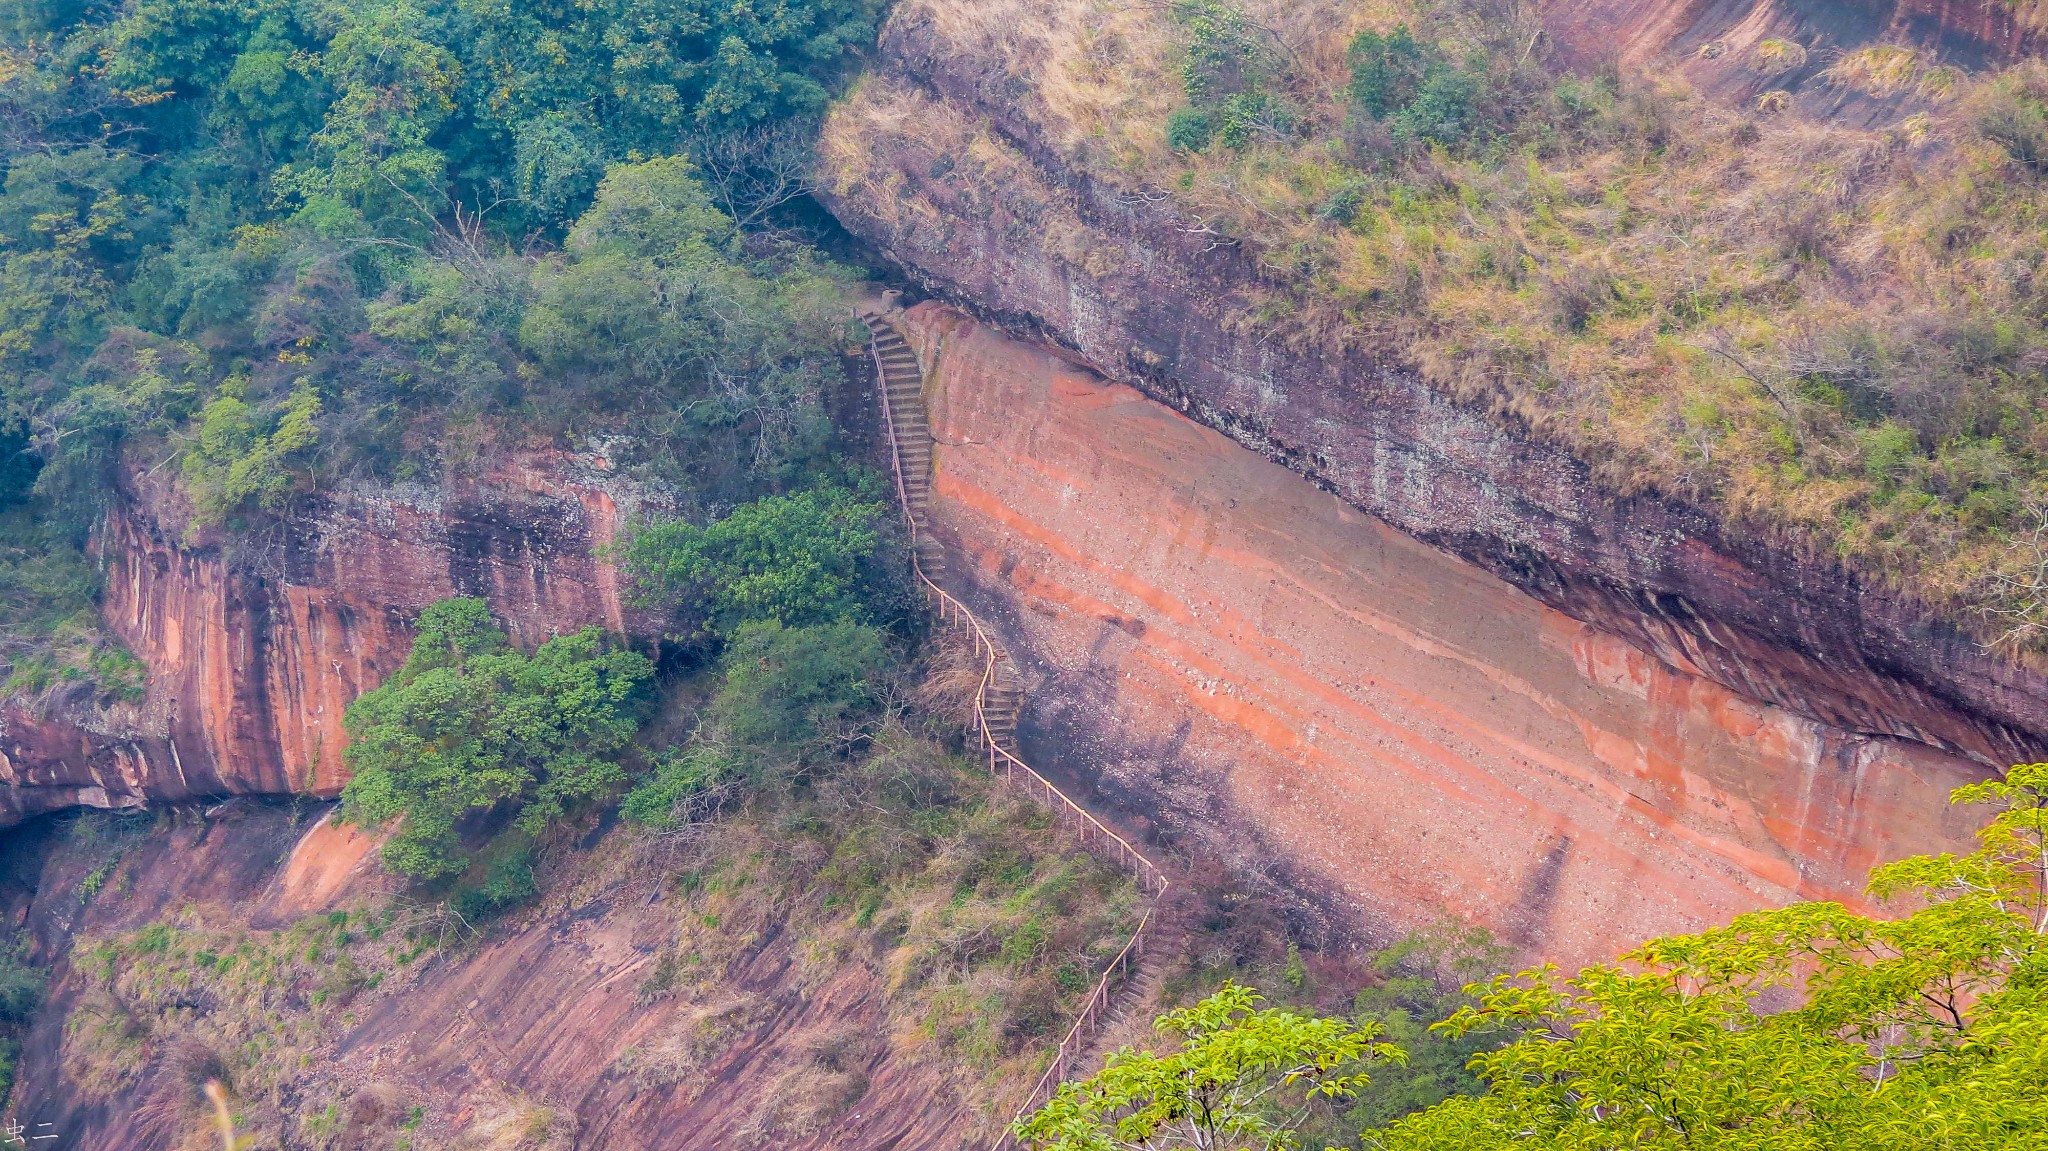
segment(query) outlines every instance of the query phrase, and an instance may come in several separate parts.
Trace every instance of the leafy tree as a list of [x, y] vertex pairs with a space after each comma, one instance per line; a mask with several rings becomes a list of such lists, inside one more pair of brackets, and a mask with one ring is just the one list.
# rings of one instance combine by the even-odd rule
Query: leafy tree
[[735, 508], [730, 514], [702, 528], [683, 521], [660, 524], [637, 533], [626, 546], [626, 563], [650, 598], [707, 602], [708, 629], [718, 635], [730, 635], [748, 621], [772, 621], [797, 626], [858, 617], [862, 612], [858, 591], [861, 568], [880, 545], [876, 524], [886, 506], [833, 484], [786, 496], [767, 497]]
[[1199, 151], [1214, 133], [1228, 146], [1241, 149], [1259, 135], [1286, 135], [1298, 117], [1284, 97], [1275, 91], [1285, 75], [1271, 44], [1273, 33], [1253, 22], [1241, 9], [1222, 0], [1176, 0], [1170, 11], [1189, 37], [1181, 69], [1183, 84], [1190, 106], [1175, 113], [1168, 126], [1168, 145], [1178, 151]]
[[246, 381], [232, 376], [200, 414], [197, 444], [184, 456], [184, 473], [193, 495], [196, 524], [217, 524], [233, 511], [251, 503], [272, 509], [282, 504], [295, 479], [289, 463], [316, 443], [320, 399], [316, 392], [303, 384], [292, 392], [269, 431], [261, 431], [257, 414], [246, 401]]
[[1347, 57], [1351, 72], [1349, 96], [1357, 108], [1376, 119], [1383, 119], [1412, 101], [1435, 54], [1415, 38], [1406, 25], [1402, 24], [1386, 35], [1369, 28], [1358, 33], [1349, 46]]
[[875, 629], [847, 620], [794, 628], [768, 619], [744, 624], [731, 635], [724, 658], [725, 680], [712, 700], [711, 717], [738, 743], [762, 750], [779, 748], [802, 757], [814, 752], [846, 722], [877, 704], [879, 681], [889, 662], [883, 636]]
[[1183, 1148], [1277, 1151], [1298, 1145], [1294, 1133], [1313, 1106], [1345, 1097], [1369, 1082], [1368, 1065], [1402, 1060], [1400, 1049], [1378, 1040], [1376, 1027], [1258, 1007], [1260, 995], [1228, 982], [1218, 992], [1195, 1006], [1166, 1013], [1157, 1020], [1159, 1030], [1181, 1037], [1178, 1049], [1163, 1055], [1126, 1048], [1111, 1055], [1102, 1071], [1082, 1082], [1062, 1084], [1052, 1100], [1017, 1125], [1018, 1138], [1045, 1151], [1160, 1151]]
[[572, 804], [601, 796], [626, 780], [617, 758], [638, 729], [636, 708], [654, 672], [646, 657], [620, 648], [596, 627], [546, 641], [530, 658], [510, 646], [480, 599], [458, 598], [438, 602], [421, 612], [412, 653], [388, 682], [358, 699], [345, 716], [350, 742], [346, 755], [354, 776], [342, 793], [348, 817], [371, 825], [403, 820], [382, 851], [387, 867], [417, 879], [437, 879], [460, 873], [469, 863], [458, 834], [463, 817], [502, 806], [515, 814], [514, 827], [527, 836], [537, 835]]
[[1395, 140], [1453, 144], [1468, 135], [1481, 88], [1481, 78], [1446, 59], [1440, 49], [1417, 40], [1404, 24], [1385, 35], [1369, 28], [1357, 34], [1347, 52], [1352, 74], [1348, 92], [1356, 113], [1385, 123]]
[[[1387, 1151], [1590, 1151], [1721, 1148], [1731, 1151], [1945, 1151], [2048, 1147], [2048, 764], [2030, 764], [1955, 793], [1955, 801], [1996, 807], [1974, 853], [1911, 858], [1873, 871], [1870, 891], [1912, 909], [1899, 919], [1872, 919], [1831, 903], [1810, 903], [1744, 915], [1722, 929], [1650, 941], [1615, 964], [1591, 966], [1566, 979], [1548, 966], [1464, 988], [1474, 1001], [1430, 1029], [1457, 1042], [1476, 1040], [1468, 1066], [1486, 1086], [1476, 1095], [1451, 1082], [1451, 1098], [1365, 1133], [1366, 1146]], [[1205, 1012], [1191, 1031], [1170, 1014], [1160, 1024], [1190, 1037], [1174, 1057], [1120, 1052], [1098, 1076], [1071, 1084], [1018, 1128], [1022, 1138], [1059, 1151], [1295, 1146], [1303, 1112], [1248, 1105], [1296, 1055], [1253, 1060], [1268, 1029], [1237, 1038], [1220, 996], [1191, 1011]], [[1288, 1018], [1269, 1027], [1278, 1036], [1335, 1035], [1400, 1068], [1400, 1047], [1338, 1020]], [[1356, 1088], [1349, 1063], [1310, 1063], [1277, 1086]], [[1404, 1029], [1400, 1019], [1362, 998], [1360, 1006]], [[1384, 987], [1396, 1003], [1423, 988]], [[1244, 1059], [1252, 1071], [1247, 1089], [1233, 1059]]]
[[2048, 764], [2014, 766], [2005, 778], [1959, 789], [1956, 800], [2002, 808], [1982, 832], [1976, 853], [1913, 858], [1874, 871], [1871, 892], [1918, 909], [1897, 920], [1873, 920], [1826, 902], [1743, 915], [1726, 928], [1647, 943], [1618, 966], [1593, 966], [1566, 980], [1547, 967], [1473, 989], [1480, 1001], [1439, 1026], [1451, 1035], [1503, 1030], [1516, 1040], [1473, 1061], [1489, 1090], [1478, 1098], [1454, 1099], [1373, 1136], [1388, 1151], [1506, 1148], [1696, 1148], [1931, 1149], [2048, 1147]]

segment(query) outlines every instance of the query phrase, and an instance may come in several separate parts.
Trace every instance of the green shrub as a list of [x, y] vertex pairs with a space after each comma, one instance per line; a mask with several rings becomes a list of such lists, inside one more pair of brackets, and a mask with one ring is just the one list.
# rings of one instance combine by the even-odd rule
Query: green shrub
[[531, 847], [523, 844], [500, 854], [488, 864], [478, 886], [457, 891], [449, 903], [455, 911], [473, 925], [503, 913], [536, 895], [538, 889], [533, 868], [534, 858]]
[[654, 672], [651, 663], [594, 628], [549, 640], [530, 657], [512, 648], [480, 599], [456, 598], [430, 605], [419, 618], [414, 647], [405, 664], [383, 685], [359, 698], [344, 718], [351, 738], [346, 755], [354, 776], [342, 794], [349, 818], [374, 825], [403, 819], [382, 850], [386, 865], [401, 874], [425, 880], [453, 876], [468, 866], [458, 830], [463, 817], [502, 806], [516, 814], [515, 824], [524, 834], [537, 835], [572, 804], [601, 796], [626, 780], [616, 758], [638, 729], [638, 708]]
[[1369, 28], [1359, 32], [1349, 46], [1346, 57], [1352, 72], [1347, 94], [1359, 110], [1376, 119], [1383, 119], [1408, 105], [1421, 87], [1425, 73], [1436, 62], [1434, 50], [1426, 48], [1414, 38], [1407, 25], [1401, 24], [1392, 33], [1382, 34]]
[[774, 620], [744, 624], [731, 638], [724, 657], [725, 680], [712, 701], [712, 716], [736, 742], [760, 748], [784, 748], [801, 758], [816, 754], [847, 722], [873, 709], [889, 660], [882, 634], [871, 627], [844, 620], [806, 627], [788, 627]]
[[791, 495], [758, 499], [703, 527], [680, 521], [656, 525], [636, 533], [625, 547], [625, 561], [649, 603], [704, 603], [705, 626], [713, 635], [730, 636], [747, 622], [772, 621], [796, 627], [861, 616], [861, 570], [880, 545], [877, 522], [887, 510], [881, 501], [829, 483]]
[[1171, 149], [1180, 152], [1198, 152], [1206, 148], [1215, 136], [1216, 128], [1209, 115], [1202, 110], [1194, 107], [1184, 107], [1175, 110], [1169, 117], [1166, 127], [1166, 142]]
[[1175, 151], [1198, 152], [1216, 137], [1235, 150], [1244, 148], [1260, 135], [1283, 136], [1293, 132], [1298, 116], [1278, 90], [1286, 77], [1268, 33], [1253, 23], [1241, 10], [1221, 0], [1176, 0], [1171, 13], [1189, 36], [1180, 74], [1190, 107], [1176, 111], [1167, 124], [1168, 143]]
[[694, 742], [686, 747], [673, 749], [655, 758], [651, 773], [629, 792], [622, 804], [621, 813], [627, 819], [649, 827], [672, 828], [685, 821], [691, 806], [713, 788], [736, 775], [739, 769], [730, 752], [723, 748], [700, 742]]
[[1455, 144], [1469, 134], [1482, 79], [1454, 65], [1438, 47], [1418, 41], [1404, 24], [1386, 35], [1370, 29], [1359, 32], [1350, 45], [1347, 56], [1352, 72], [1348, 93], [1355, 113], [1384, 123], [1396, 141]]

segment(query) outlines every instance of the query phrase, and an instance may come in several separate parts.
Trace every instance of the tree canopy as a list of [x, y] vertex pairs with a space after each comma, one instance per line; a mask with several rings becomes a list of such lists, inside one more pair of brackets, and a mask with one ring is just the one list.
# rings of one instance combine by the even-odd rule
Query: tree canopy
[[[193, 529], [241, 533], [286, 513], [299, 498], [341, 479], [435, 479], [495, 437], [606, 438], [609, 457], [669, 486], [685, 509], [722, 507], [801, 485], [831, 450], [819, 396], [844, 344], [843, 273], [794, 236], [745, 231], [801, 190], [811, 126], [874, 34], [885, 0], [710, 0], [499, 3], [494, 0], [132, 0], [86, 5], [0, 0], [0, 435], [33, 455], [30, 514], [0, 523], [0, 545], [83, 534], [124, 450], [143, 469], [172, 463], [192, 494]], [[45, 662], [71, 594], [68, 573], [27, 581], [38, 602], [8, 641]], [[84, 641], [63, 658], [78, 672], [106, 645]]]
[[516, 828], [535, 835], [574, 802], [596, 798], [624, 783], [627, 775], [617, 758], [639, 728], [636, 707], [652, 679], [653, 667], [645, 657], [619, 647], [596, 627], [548, 640], [530, 657], [510, 645], [481, 600], [455, 597], [422, 611], [412, 653], [396, 675], [352, 704], [345, 719], [351, 740], [345, 756], [354, 775], [342, 794], [348, 816], [373, 825], [403, 819], [382, 850], [387, 867], [405, 876], [432, 880], [458, 874], [469, 865], [459, 834], [464, 817], [502, 807], [514, 814]]
[[[1692, 1149], [1900, 1151], [2048, 1147], [2048, 764], [2031, 764], [1954, 793], [1956, 801], [1995, 807], [1975, 852], [1912, 858], [1874, 870], [1869, 890], [1906, 913], [1886, 920], [1822, 901], [1747, 914], [1723, 928], [1651, 941], [1620, 959], [1566, 976], [1547, 966], [1465, 988], [1476, 1001], [1434, 1027], [1452, 1036], [1495, 1035], [1508, 1041], [1479, 1051], [1470, 1061], [1486, 1091], [1450, 1099], [1364, 1134], [1365, 1145], [1389, 1151]], [[1293, 1146], [1289, 1117], [1252, 1092], [1210, 1093], [1190, 1112], [1189, 1087], [1213, 1079], [1192, 1036], [1177, 1064], [1124, 1051], [1096, 1078], [1063, 1087], [1059, 1096], [1018, 1128], [1025, 1141], [1048, 1149]], [[1398, 1049], [1377, 1043], [1355, 1063], [1304, 1064], [1302, 1086], [1341, 1089], [1372, 1059], [1399, 1059]], [[1344, 1034], [1348, 1023], [1290, 1017], [1267, 1024], [1288, 1042], [1313, 1050], [1318, 1036]], [[1200, 1114], [1214, 1138], [1132, 1117]], [[1228, 1050], [1259, 1052], [1249, 1033]]]

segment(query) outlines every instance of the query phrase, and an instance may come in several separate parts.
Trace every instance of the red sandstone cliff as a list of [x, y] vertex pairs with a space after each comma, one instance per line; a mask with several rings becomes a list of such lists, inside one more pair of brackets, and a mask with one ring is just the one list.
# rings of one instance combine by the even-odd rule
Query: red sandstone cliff
[[1873, 863], [1963, 845], [1974, 823], [1945, 804], [1950, 788], [1983, 777], [1982, 767], [1918, 743], [1852, 732], [1743, 695], [1552, 609], [1486, 572], [1409, 538], [1212, 430], [1056, 354], [1008, 339], [945, 306], [921, 304], [903, 322], [926, 362], [935, 446], [932, 523], [961, 557], [959, 591], [1002, 630], [1032, 685], [1022, 735], [1025, 756], [1247, 871], [1266, 871], [1328, 901], [1342, 927], [1425, 927], [1449, 912], [1567, 965], [1604, 959], [1649, 936], [1704, 927], [1757, 907], [1806, 898], [1858, 902]]
[[238, 792], [334, 794], [345, 781], [341, 719], [348, 704], [402, 662], [410, 645], [409, 620], [425, 605], [454, 594], [484, 596], [517, 642], [528, 645], [590, 624], [646, 632], [621, 599], [617, 571], [594, 554], [645, 494], [614, 476], [603, 458], [529, 450], [442, 488], [365, 486], [337, 491], [302, 511], [273, 535], [228, 554], [216, 534], [186, 543], [186, 515], [176, 489], [140, 476], [127, 476], [94, 540], [105, 572], [104, 624], [152, 669], [145, 701], [107, 713], [76, 706], [9, 707], [0, 741], [0, 825], [75, 804], [116, 807]]
[[[1890, 588], [1844, 571], [1827, 556], [1732, 526], [1681, 500], [1617, 493], [1569, 451], [1483, 409], [1442, 394], [1395, 356], [1269, 342], [1244, 334], [1269, 289], [1258, 253], [1216, 239], [1165, 190], [1119, 183], [1119, 158], [1085, 130], [1098, 110], [1078, 96], [1083, 78], [1032, 70], [1023, 62], [1082, 36], [1079, 5], [1047, 4], [1000, 26], [932, 0], [907, 0], [893, 9], [874, 68], [825, 129], [826, 199], [837, 218], [936, 290], [993, 320], [1071, 348], [1106, 374], [1193, 417], [1408, 534], [1473, 562], [1568, 616], [1593, 624], [1735, 692], [1851, 733], [1919, 742], [1993, 767], [2036, 757], [2048, 742], [2048, 676], [1987, 651], [1960, 627]], [[1586, 36], [1623, 18], [1635, 8], [1612, 3], [1587, 14]]]

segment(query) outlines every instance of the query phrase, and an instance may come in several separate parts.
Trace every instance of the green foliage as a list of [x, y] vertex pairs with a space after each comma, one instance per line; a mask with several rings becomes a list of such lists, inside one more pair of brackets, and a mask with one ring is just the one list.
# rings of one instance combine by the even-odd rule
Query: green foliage
[[706, 628], [714, 635], [730, 636], [746, 622], [771, 621], [798, 626], [861, 616], [860, 571], [880, 545], [876, 525], [887, 506], [836, 485], [825, 485], [787, 496], [768, 497], [739, 506], [728, 515], [704, 527], [678, 521], [656, 525], [634, 534], [625, 550], [625, 562], [651, 601], [705, 603]]
[[712, 701], [711, 715], [736, 742], [760, 748], [781, 748], [803, 757], [814, 755], [845, 733], [846, 725], [877, 705], [881, 677], [888, 667], [888, 652], [881, 632], [848, 620], [792, 628], [771, 620], [745, 623], [730, 638], [723, 661], [725, 679]]
[[1279, 89], [1285, 75], [1269, 32], [1253, 23], [1243, 11], [1222, 0], [1176, 0], [1171, 9], [1174, 20], [1187, 32], [1187, 46], [1181, 69], [1183, 88], [1191, 106], [1175, 112], [1168, 125], [1168, 146], [1183, 152], [1200, 151], [1214, 135], [1232, 149], [1242, 149], [1261, 136], [1282, 137], [1293, 132], [1298, 116]]
[[[47, 510], [83, 534], [124, 440], [141, 438], [150, 463], [180, 454], [200, 524], [243, 526], [335, 476], [411, 476], [467, 461], [442, 432], [483, 418], [545, 433], [634, 432], [621, 460], [670, 477], [711, 507], [788, 486], [822, 457], [827, 428], [816, 399], [840, 352], [839, 274], [797, 243], [748, 240], [714, 202], [759, 221], [764, 202], [744, 194], [766, 166], [797, 173], [810, 128], [875, 31], [884, 0], [789, 0], [765, 7], [722, 0], [515, 5], [459, 0], [378, 0], [351, 6], [283, 0], [122, 0], [102, 5], [13, 6], [0, 108], [10, 126], [0, 164], [0, 421], [34, 417]], [[707, 191], [678, 152], [718, 156], [718, 185]]]
[[281, 506], [295, 479], [290, 463], [315, 444], [320, 401], [317, 391], [302, 385], [293, 391], [266, 430], [246, 400], [246, 380], [231, 376], [200, 412], [196, 443], [184, 456], [183, 467], [195, 507], [195, 524], [218, 524], [232, 512], [252, 503], [269, 509]]
[[538, 892], [534, 869], [534, 855], [530, 844], [521, 842], [508, 845], [497, 852], [485, 867], [481, 881], [474, 886], [457, 890], [449, 904], [464, 920], [473, 925], [498, 915], [528, 900]]
[[[2044, 1146], [2048, 1100], [2048, 764], [2029, 764], [1955, 793], [1955, 801], [1997, 807], [1972, 854], [1915, 857], [1873, 871], [1871, 894], [1909, 909], [1900, 919], [1874, 919], [1825, 902], [1745, 914], [1723, 929], [1650, 941], [1615, 964], [1591, 966], [1566, 979], [1549, 966], [1466, 986], [1467, 1001], [1425, 1033], [1418, 1023], [1446, 1005], [1434, 973], [1403, 969], [1422, 940], [1385, 952], [1379, 963], [1391, 977], [1359, 994], [1357, 1009], [1366, 1026], [1293, 1016], [1213, 1048], [1191, 1038], [1174, 1057], [1120, 1052], [1098, 1076], [1067, 1085], [1018, 1132], [1045, 1148], [1295, 1147], [1307, 1112], [1267, 1106], [1275, 1068], [1289, 1065], [1291, 1049], [1260, 1065], [1247, 1088], [1227, 1058], [1243, 1058], [1269, 1036], [1340, 1036], [1387, 1063], [1379, 1083], [1329, 1080], [1366, 1096], [1348, 1118], [1371, 1125], [1365, 1145], [1390, 1151], [1479, 1151], [1514, 1148], [1597, 1151], [1614, 1148], [1937, 1149]], [[1200, 1007], [1217, 1036], [1231, 1032], [1223, 1002], [1248, 1011], [1247, 991]], [[1358, 1069], [1340, 1059], [1309, 1066], [1298, 1083], [1310, 1087]], [[1456, 964], [1489, 962], [1484, 945]]]
[[730, 750], [699, 741], [655, 757], [651, 772], [627, 794], [621, 806], [621, 814], [627, 819], [644, 826], [660, 829], [671, 829], [687, 822], [699, 799], [738, 773], [739, 767]]
[[1468, 135], [1483, 77], [1456, 66], [1435, 46], [1418, 42], [1405, 24], [1384, 35], [1372, 29], [1361, 30], [1349, 46], [1348, 57], [1352, 71], [1349, 93], [1355, 112], [1385, 123], [1395, 141], [1455, 144]]
[[1375, 1137], [1388, 1149], [1755, 1147], [1892, 1149], [2039, 1146], [2048, 1126], [2048, 946], [2048, 764], [2014, 766], [2005, 778], [1958, 790], [1958, 801], [1999, 806], [1973, 854], [1920, 857], [1876, 869], [1871, 892], [1919, 908], [1897, 920], [1872, 920], [1827, 902], [1743, 915], [1727, 928], [1651, 942], [1625, 958], [1627, 966], [1596, 966], [1563, 980], [1547, 967], [1472, 989], [1480, 1000], [1439, 1026], [1449, 1034], [1502, 1030], [1516, 1040], [1473, 1061], [1489, 1091], [1410, 1117]]
[[1377, 1027], [1259, 1007], [1260, 995], [1228, 982], [1218, 992], [1195, 1006], [1166, 1013], [1155, 1022], [1158, 1030], [1180, 1037], [1178, 1048], [1163, 1055], [1124, 1048], [1109, 1057], [1102, 1071], [1081, 1082], [1062, 1084], [1051, 1101], [1016, 1125], [1019, 1139], [1044, 1151], [1147, 1151], [1155, 1147], [1254, 1148], [1277, 1151], [1298, 1145], [1293, 1134], [1313, 1107], [1346, 1097], [1369, 1082], [1368, 1065], [1402, 1060], [1400, 1049], [1379, 1040]]
[[47, 975], [27, 963], [25, 942], [9, 935], [0, 939], [0, 1099], [6, 1099], [11, 1092], [21, 1048], [21, 1039], [31, 1018], [43, 1002], [48, 982]]
[[1182, 107], [1170, 114], [1166, 128], [1166, 139], [1169, 147], [1178, 152], [1198, 152], [1207, 147], [1214, 137], [1216, 129], [1208, 113], [1199, 108]]
[[1500, 1044], [1498, 1037], [1477, 1031], [1453, 1035], [1432, 1027], [1435, 1022], [1473, 1003], [1468, 995], [1451, 989], [1501, 970], [1508, 952], [1483, 931], [1469, 930], [1414, 933], [1374, 957], [1373, 967], [1382, 980], [1357, 992], [1352, 1013], [1356, 1019], [1373, 1021], [1383, 1029], [1384, 1039], [1405, 1052], [1405, 1059], [1376, 1070], [1372, 1082], [1355, 1092], [1352, 1105], [1335, 1128], [1345, 1133], [1379, 1126], [1453, 1097], [1481, 1094], [1484, 1086], [1470, 1068], [1472, 1059]]
[[1437, 63], [1436, 54], [1416, 40], [1405, 23], [1386, 35], [1369, 28], [1360, 31], [1349, 45], [1347, 58], [1351, 71], [1349, 97], [1358, 109], [1376, 119], [1384, 119], [1406, 107], [1415, 99], [1430, 66]]
[[345, 719], [351, 740], [346, 755], [354, 777], [342, 793], [348, 817], [373, 825], [403, 818], [382, 851], [385, 864], [402, 875], [429, 880], [457, 875], [469, 865], [460, 837], [464, 817], [498, 808], [510, 812], [520, 833], [535, 837], [574, 804], [603, 796], [626, 780], [617, 759], [638, 728], [637, 710], [654, 670], [646, 657], [620, 647], [596, 627], [546, 641], [530, 658], [510, 646], [481, 600], [457, 598], [430, 605], [419, 618], [413, 651], [396, 675], [352, 704]]

